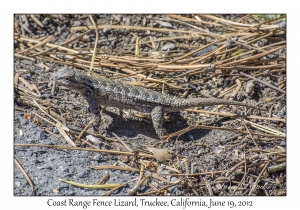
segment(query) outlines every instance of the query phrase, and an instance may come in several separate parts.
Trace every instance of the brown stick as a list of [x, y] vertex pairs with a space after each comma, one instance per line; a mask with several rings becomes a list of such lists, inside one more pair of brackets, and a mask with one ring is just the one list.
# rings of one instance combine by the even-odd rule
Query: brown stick
[[139, 172], [140, 170], [135, 168], [129, 167], [116, 166], [112, 165], [105, 165], [103, 166], [95, 166], [89, 167], [96, 170], [110, 169], [117, 170], [133, 171], [135, 171]]
[[195, 112], [209, 114], [219, 115], [223, 116], [234, 117], [234, 118], [239, 117], [243, 117], [249, 119], [256, 119], [263, 120], [278, 121], [286, 123], [286, 119], [275, 118], [271, 118], [256, 116], [252, 115], [248, 116], [240, 115], [228, 113], [215, 112], [202, 110], [186, 109], [184, 110], [191, 112]]
[[32, 189], [32, 191], [31, 195], [33, 195], [34, 191], [35, 190], [32, 182], [27, 174], [24, 170], [23, 168], [19, 163], [16, 158], [14, 158], [14, 162], [20, 170], [21, 170], [24, 175], [26, 179], [30, 185]]
[[243, 72], [240, 72], [241, 75], [245, 76], [261, 83], [273, 89], [277, 90], [277, 91], [282, 93], [285, 94], [286, 94], [286, 91], [280, 89], [264, 81], [252, 76], [247, 74]]
[[87, 151], [94, 152], [100, 152], [112, 154], [119, 155], [139, 156], [143, 157], [154, 158], [154, 156], [152, 155], [147, 154], [143, 153], [135, 153], [125, 152], [110, 150], [95, 149], [87, 148], [74, 147], [66, 146], [48, 145], [29, 144], [16, 144], [13, 146], [31, 146], [42, 147], [58, 149], [62, 149], [77, 150]]

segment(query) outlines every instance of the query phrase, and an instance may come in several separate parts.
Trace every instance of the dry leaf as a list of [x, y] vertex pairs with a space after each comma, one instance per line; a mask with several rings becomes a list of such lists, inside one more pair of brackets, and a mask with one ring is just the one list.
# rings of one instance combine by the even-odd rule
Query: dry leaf
[[57, 189], [53, 189], [53, 191], [55, 194], [59, 194], [59, 191]]
[[172, 153], [171, 155], [168, 149], [158, 149], [149, 147], [145, 147], [151, 152], [152, 152], [157, 161], [162, 161], [170, 159], [172, 157]]
[[265, 179], [269, 177], [269, 173], [267, 172], [265, 172], [262, 177]]
[[145, 164], [147, 164], [147, 168], [152, 172], [157, 172], [157, 165], [150, 161]]
[[265, 96], [266, 97], [263, 97], [264, 100], [269, 103], [270, 102], [274, 99], [273, 98]]
[[129, 161], [129, 160], [127, 155], [119, 155], [118, 158], [121, 162], [126, 163]]
[[25, 117], [23, 118], [29, 121], [31, 117], [31, 115], [27, 113], [26, 114], [25, 113], [23, 117]]

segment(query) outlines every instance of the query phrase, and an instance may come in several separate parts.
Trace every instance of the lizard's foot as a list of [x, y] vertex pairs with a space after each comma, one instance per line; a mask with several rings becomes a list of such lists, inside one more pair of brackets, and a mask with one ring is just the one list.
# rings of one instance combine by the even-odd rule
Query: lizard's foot
[[94, 132], [95, 132], [99, 131], [100, 123], [100, 116], [96, 116], [95, 118], [94, 116], [93, 128]]
[[157, 130], [156, 131], [156, 132], [160, 138], [161, 139], [165, 139], [169, 134], [166, 130], [165, 128], [161, 128]]

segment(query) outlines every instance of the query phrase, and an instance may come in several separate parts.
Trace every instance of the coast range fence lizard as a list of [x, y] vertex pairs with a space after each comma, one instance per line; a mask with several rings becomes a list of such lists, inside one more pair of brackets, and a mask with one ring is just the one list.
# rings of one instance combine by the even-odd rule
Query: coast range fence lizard
[[146, 88], [133, 86], [104, 78], [93, 76], [89, 73], [82, 70], [78, 70], [63, 68], [51, 76], [52, 80], [56, 81], [57, 84], [76, 91], [87, 101], [94, 119], [93, 127], [96, 131], [100, 125], [101, 118], [99, 105], [121, 108], [119, 109], [133, 109], [142, 112], [151, 113], [152, 122], [156, 132], [160, 138], [169, 134], [162, 125], [164, 114], [168, 112], [176, 112], [188, 108], [200, 106], [221, 105], [219, 104], [228, 105], [235, 105], [244, 106], [256, 109], [264, 109], [253, 105], [241, 102], [229, 100], [210, 98], [181, 98], [174, 96], [163, 94]]

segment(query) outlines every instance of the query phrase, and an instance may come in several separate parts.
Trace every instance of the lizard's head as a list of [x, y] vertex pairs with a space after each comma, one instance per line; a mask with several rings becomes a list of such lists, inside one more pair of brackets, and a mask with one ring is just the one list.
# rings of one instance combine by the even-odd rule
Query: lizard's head
[[80, 74], [84, 74], [84, 72], [78, 70], [74, 70], [68, 69], [62, 68], [64, 69], [61, 69], [52, 75], [50, 79], [54, 81], [58, 84], [69, 88], [76, 89], [81, 85], [79, 84], [84, 84], [85, 82], [80, 75]]

